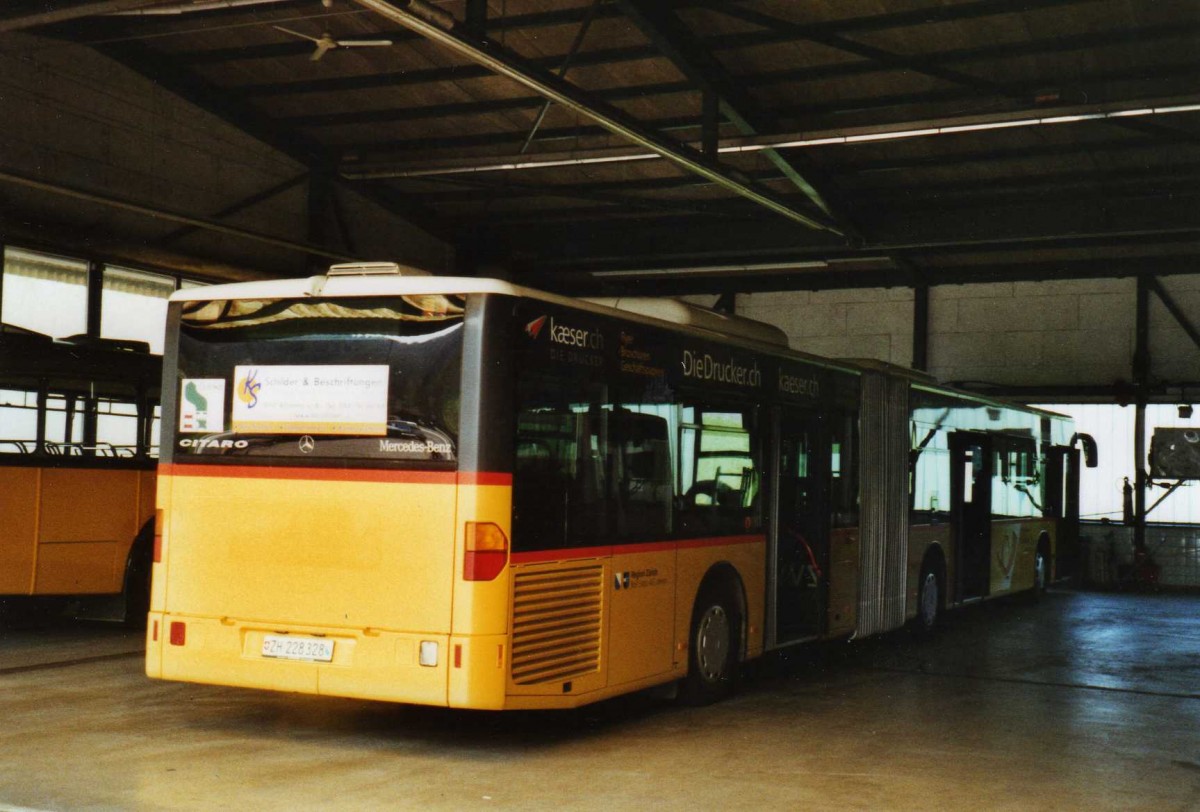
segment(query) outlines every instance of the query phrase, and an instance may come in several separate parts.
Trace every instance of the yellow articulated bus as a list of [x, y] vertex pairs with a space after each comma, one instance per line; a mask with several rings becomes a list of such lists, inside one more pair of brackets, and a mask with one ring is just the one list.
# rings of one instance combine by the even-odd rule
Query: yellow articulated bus
[[825, 360], [791, 351], [776, 330], [672, 302], [573, 300], [491, 280], [412, 275], [384, 267], [334, 267], [327, 276], [181, 290], [170, 303], [164, 374], [164, 437], [158, 489], [158, 533], [147, 637], [147, 674], [157, 678], [476, 709], [563, 708], [676, 681], [687, 699], [707, 703], [728, 693], [739, 662], [803, 641], [879, 633], [911, 622], [929, 629], [946, 606], [1043, 586], [1050, 575], [1060, 528], [1070, 521], [1074, 440], [1067, 418], [950, 391], [909, 373]]
[[144, 343], [77, 337], [60, 340], [5, 324], [0, 332], [0, 598], [7, 603], [22, 599], [61, 603], [64, 598], [125, 592], [127, 619], [140, 623], [146, 617], [152, 551], [158, 390], [162, 365]]

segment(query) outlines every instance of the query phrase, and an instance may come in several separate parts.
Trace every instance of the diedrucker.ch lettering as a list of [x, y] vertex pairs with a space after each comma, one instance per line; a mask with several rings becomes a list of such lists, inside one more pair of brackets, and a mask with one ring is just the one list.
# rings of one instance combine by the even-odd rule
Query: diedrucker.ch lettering
[[751, 388], [762, 387], [762, 374], [756, 363], [749, 367], [738, 363], [732, 358], [722, 361], [716, 359], [708, 353], [697, 353], [684, 349], [682, 360], [683, 376], [704, 381], [712, 381]]

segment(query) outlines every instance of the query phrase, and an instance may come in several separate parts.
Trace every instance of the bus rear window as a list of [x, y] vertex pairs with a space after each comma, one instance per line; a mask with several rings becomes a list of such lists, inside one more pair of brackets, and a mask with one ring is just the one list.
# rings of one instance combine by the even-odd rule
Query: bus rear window
[[184, 303], [181, 318], [173, 450], [176, 459], [278, 462], [332, 465], [336, 459], [367, 461], [371, 465], [454, 467], [457, 445], [463, 313], [462, 301], [443, 297], [362, 300], [248, 300]]

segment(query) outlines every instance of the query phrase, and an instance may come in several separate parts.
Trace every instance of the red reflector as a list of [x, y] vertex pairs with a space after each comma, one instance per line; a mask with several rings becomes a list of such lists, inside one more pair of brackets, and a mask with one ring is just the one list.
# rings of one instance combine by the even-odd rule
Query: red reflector
[[461, 668], [462, 658], [462, 648], [461, 644], [456, 644], [454, 647], [454, 668]]
[[157, 642], [159, 638], [159, 622], [155, 620], [152, 626], [152, 642]]
[[186, 623], [177, 622], [171, 622], [169, 632], [169, 640], [171, 645], [180, 646], [185, 645], [186, 639]]
[[507, 561], [507, 554], [502, 551], [467, 551], [464, 558], [463, 577], [465, 581], [490, 581], [495, 579], [504, 568]]

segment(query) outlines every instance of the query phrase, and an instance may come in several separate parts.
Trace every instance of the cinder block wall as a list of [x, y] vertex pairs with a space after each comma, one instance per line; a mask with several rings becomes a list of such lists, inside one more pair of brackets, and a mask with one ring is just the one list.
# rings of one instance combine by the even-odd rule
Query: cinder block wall
[[[1163, 380], [1174, 381], [1200, 381], [1200, 350], [1169, 313], [1157, 297], [1150, 294], [1150, 348], [1154, 373]], [[1186, 316], [1195, 330], [1200, 331], [1200, 274], [1161, 277], [1160, 282]], [[1200, 393], [1196, 393], [1195, 398], [1200, 400]]]
[[[85, 47], [31, 36], [8, 35], [0, 66], [0, 170], [151, 207], [212, 218], [223, 209], [306, 172], [305, 167], [121, 65]], [[64, 226], [80, 234], [105, 234], [150, 244], [179, 227], [177, 223], [130, 214], [0, 182], [0, 229], [5, 219]], [[447, 245], [343, 188], [338, 191], [358, 254], [375, 259], [394, 259], [438, 271], [451, 267], [453, 257]], [[221, 222], [295, 241], [308, 240], [307, 183], [302, 183], [286, 192], [225, 218]], [[244, 266], [270, 262], [272, 273], [302, 270], [304, 259], [299, 253], [288, 256], [244, 239], [199, 230], [168, 247]]]
[[737, 296], [737, 314], [776, 325], [787, 333], [792, 347], [826, 357], [871, 358], [906, 366], [911, 365], [912, 351], [913, 292], [908, 289], [876, 289], [746, 294]]
[[1106, 383], [1130, 378], [1134, 344], [1135, 283], [1131, 280], [1094, 280], [1038, 283], [1015, 283], [935, 287], [930, 294], [929, 371], [942, 380], [984, 381], [1008, 384], [1073, 384]]
[[[1100, 279], [1053, 282], [936, 286], [930, 290], [928, 371], [942, 381], [979, 381], [1015, 385], [1108, 385], [1119, 379], [1131, 380], [1135, 339], [1136, 282], [1132, 279]], [[869, 357], [905, 366], [912, 365], [914, 295], [909, 288], [743, 294], [737, 297], [737, 313], [781, 327], [795, 348], [833, 357]], [[1149, 308], [1152, 376], [1158, 381], [1200, 381], [1200, 351], [1153, 293]], [[1200, 274], [1163, 277], [1159, 281], [1200, 330]]]

